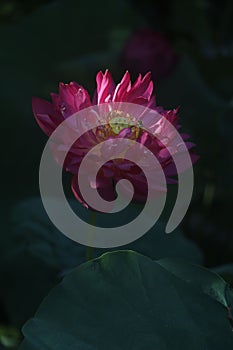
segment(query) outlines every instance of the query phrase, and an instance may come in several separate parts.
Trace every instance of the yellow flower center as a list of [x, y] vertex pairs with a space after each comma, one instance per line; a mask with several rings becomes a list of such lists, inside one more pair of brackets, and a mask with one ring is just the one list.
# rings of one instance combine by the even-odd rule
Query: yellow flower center
[[142, 123], [141, 121], [137, 121], [137, 122], [131, 117], [129, 113], [125, 113], [122, 111], [113, 111], [109, 113], [109, 125], [113, 134], [118, 135], [123, 129], [130, 128], [132, 133], [132, 137], [133, 139], [138, 138], [142, 128]]
[[130, 138], [133, 139], [137, 139], [140, 134], [142, 130], [142, 122], [140, 121], [136, 121], [129, 115], [131, 114], [121, 111], [112, 111], [108, 114], [107, 119], [108, 123], [104, 126], [101, 126], [97, 128], [97, 135], [102, 139], [104, 139], [110, 136], [116, 137], [123, 129], [130, 128], [132, 133]]

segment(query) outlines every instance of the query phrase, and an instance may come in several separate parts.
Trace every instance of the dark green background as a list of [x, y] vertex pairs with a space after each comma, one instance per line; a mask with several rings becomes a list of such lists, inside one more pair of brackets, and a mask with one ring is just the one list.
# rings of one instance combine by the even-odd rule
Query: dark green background
[[[195, 188], [191, 206], [181, 226], [182, 241], [186, 238], [194, 241], [195, 261], [212, 268], [228, 263], [223, 273], [228, 280], [232, 280], [233, 246], [232, 214], [233, 194], [233, 157], [232, 153], [233, 139], [233, 45], [232, 41], [233, 27], [233, 6], [231, 1], [192, 0], [188, 1], [130, 1], [124, 0], [76, 1], [72, 0], [56, 1], [2, 1], [0, 5], [0, 61], [1, 191], [1, 233], [0, 237], [1, 303], [0, 323], [13, 325], [19, 327], [36, 307], [40, 299], [64, 269], [68, 269], [86, 258], [82, 251], [82, 259], [61, 258], [64, 264], [62, 268], [55, 260], [43, 261], [40, 256], [51, 256], [57, 249], [48, 237], [53, 230], [39, 202], [38, 171], [40, 158], [46, 139], [36, 123], [31, 110], [31, 99], [33, 95], [48, 99], [51, 91], [57, 92], [59, 82], [77, 81], [93, 94], [95, 87], [95, 76], [98, 70], [109, 68], [117, 82], [124, 72], [121, 66], [122, 51], [127, 41], [135, 30], [149, 27], [161, 32], [167, 37], [179, 59], [174, 69], [169, 75], [154, 83], [158, 104], [168, 108], [180, 107], [180, 120], [184, 131], [192, 134], [192, 141], [196, 143], [200, 160], [195, 166]], [[40, 281], [39, 296], [35, 296], [36, 283], [28, 295], [24, 292], [33, 286], [30, 267], [39, 276], [43, 275], [44, 280]], [[170, 255], [169, 249], [161, 248], [162, 255], [153, 254], [153, 249], [149, 253], [138, 242], [137, 249], [157, 259]], [[174, 255], [181, 256], [186, 249], [181, 244], [192, 244], [187, 240], [174, 246], [177, 251]], [[175, 188], [170, 190], [168, 208], [173, 206], [175, 195]], [[75, 246], [62, 237], [58, 256], [66, 244]], [[26, 310], [28, 306], [31, 311], [21, 312], [14, 305], [20, 305]], [[66, 176], [64, 181], [68, 189], [70, 177]], [[29, 256], [25, 255], [29, 245], [31, 250]], [[170, 213], [167, 208], [163, 220]], [[159, 226], [158, 231], [162, 234], [163, 229]], [[47, 229], [41, 228], [41, 221]], [[23, 300], [21, 294], [28, 296]]]

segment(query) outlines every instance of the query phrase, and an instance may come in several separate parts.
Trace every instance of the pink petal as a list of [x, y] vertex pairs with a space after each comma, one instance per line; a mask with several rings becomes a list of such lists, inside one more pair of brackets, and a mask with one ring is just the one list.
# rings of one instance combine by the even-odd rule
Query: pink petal
[[64, 117], [66, 120], [66, 118], [82, 109], [90, 106], [91, 104], [90, 98], [88, 92], [80, 85], [75, 82], [71, 82], [68, 84], [60, 83], [59, 85], [59, 89], [60, 105], [59, 105], [61, 113]]
[[59, 95], [54, 93], [50, 93], [50, 97], [51, 95], [53, 105], [56, 110], [59, 111], [60, 109], [59, 105], [60, 99]]
[[119, 102], [123, 101], [123, 97], [127, 91], [131, 88], [130, 75], [128, 71], [127, 70], [123, 77], [121, 81], [117, 86], [114, 93], [113, 98], [113, 102]]
[[[99, 193], [102, 198], [108, 201], [113, 201], [116, 197], [114, 192], [114, 188], [112, 178], [106, 178], [99, 176], [97, 176], [97, 181], [94, 186], [90, 184], [91, 187], [96, 187], [92, 189], [94, 191], [98, 190]], [[80, 189], [78, 183], [78, 177], [76, 174], [72, 179], [72, 190], [77, 200], [83, 205], [88, 208], [98, 211], [97, 209], [89, 207], [87, 203], [84, 200], [80, 191]]]
[[111, 97], [113, 93], [115, 88], [115, 84], [109, 71], [107, 69], [103, 75], [102, 71], [98, 72], [97, 77], [96, 75], [97, 89], [97, 102], [98, 104], [107, 102]]
[[32, 97], [32, 107], [33, 113], [39, 125], [43, 131], [47, 136], [50, 136], [51, 134], [55, 129], [63, 120], [62, 116], [56, 111], [52, 104], [45, 100], [36, 97]]

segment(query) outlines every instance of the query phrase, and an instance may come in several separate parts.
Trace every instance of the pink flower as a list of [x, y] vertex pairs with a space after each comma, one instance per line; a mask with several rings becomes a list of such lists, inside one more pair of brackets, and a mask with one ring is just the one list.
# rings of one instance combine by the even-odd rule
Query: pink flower
[[[107, 69], [105, 73], [99, 72], [96, 77], [97, 88], [92, 101], [87, 91], [81, 86], [74, 82], [67, 84], [60, 83], [59, 94], [51, 94], [52, 100], [52, 104], [42, 99], [34, 97], [32, 103], [34, 115], [39, 125], [46, 135], [50, 136], [60, 123], [75, 113], [90, 106], [99, 105], [110, 102], [125, 102], [137, 105], [141, 105], [157, 111], [164, 118], [158, 126], [158, 131], [167, 139], [163, 144], [147, 130], [142, 128], [143, 122], [135, 124], [134, 126], [130, 117], [122, 117], [119, 111], [114, 111], [110, 113], [107, 125], [97, 127], [83, 135], [73, 144], [67, 155], [64, 165], [65, 170], [73, 174], [72, 187], [73, 192], [76, 197], [83, 205], [87, 206], [79, 190], [77, 174], [81, 163], [84, 157], [93, 147], [101, 142], [109, 139], [128, 138], [134, 140], [148, 148], [158, 159], [162, 167], [168, 183], [175, 183], [177, 172], [172, 156], [172, 152], [178, 152], [178, 145], [170, 153], [169, 147], [169, 143], [173, 141], [175, 136], [170, 134], [165, 121], [169, 121], [177, 130], [179, 129], [177, 109], [169, 110], [165, 110], [161, 107], [156, 107], [155, 98], [152, 94], [153, 90], [153, 83], [149, 72], [144, 76], [139, 75], [136, 81], [132, 84], [130, 79], [130, 75], [127, 71], [119, 84], [116, 86], [110, 73]], [[147, 195], [147, 182], [141, 169], [133, 163], [125, 159], [106, 161], [106, 163], [99, 171], [95, 184], [91, 184], [100, 194], [105, 199], [109, 201], [115, 199], [115, 184], [119, 179], [124, 178], [128, 179], [133, 185], [135, 189], [134, 201], [145, 202]], [[59, 164], [59, 155], [66, 150], [65, 134], [63, 143], [52, 145], [56, 159]], [[193, 151], [195, 144], [185, 141], [189, 139], [189, 135], [181, 134], [186, 143], [187, 148], [189, 149], [192, 161], [195, 162], [198, 158]], [[117, 119], [119, 122], [113, 122]], [[105, 153], [109, 151], [105, 149]]]
[[33, 112], [36, 119], [39, 125], [46, 135], [50, 136], [52, 133], [62, 121], [81, 109], [88, 107], [91, 105], [90, 97], [86, 90], [81, 86], [74, 82], [68, 84], [60, 83], [59, 86], [59, 94], [51, 93], [52, 103], [50, 103], [44, 100], [39, 98], [33, 97], [32, 104]]
[[158, 81], [161, 80], [170, 74], [175, 67], [177, 62], [178, 58], [173, 49], [170, 43], [166, 37], [161, 33], [148, 28], [144, 28], [137, 31], [132, 35], [126, 44], [124, 48], [122, 53], [121, 62], [123, 69], [129, 69], [131, 73], [135, 75], [139, 72], [144, 73], [151, 70], [154, 81]]

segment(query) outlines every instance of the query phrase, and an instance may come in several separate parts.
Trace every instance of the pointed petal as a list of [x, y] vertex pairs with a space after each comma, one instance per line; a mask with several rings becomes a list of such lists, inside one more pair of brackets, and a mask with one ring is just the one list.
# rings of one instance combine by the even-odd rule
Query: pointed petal
[[125, 100], [123, 98], [125, 94], [131, 87], [130, 75], [128, 71], [127, 70], [123, 77], [121, 81], [117, 86], [114, 93], [113, 98], [113, 102], [120, 102]]
[[36, 97], [32, 97], [32, 108], [34, 116], [40, 127], [47, 136], [50, 136], [55, 129], [63, 120], [62, 116], [56, 111], [52, 104], [45, 100]]
[[64, 117], [66, 120], [66, 118], [82, 109], [90, 106], [91, 104], [90, 97], [87, 91], [80, 85], [75, 82], [71, 82], [68, 84], [60, 83], [59, 86], [59, 98], [60, 96], [59, 106], [61, 113]]
[[104, 74], [100, 71], [97, 75], [96, 77], [97, 87], [97, 102], [98, 104], [107, 102], [109, 100], [113, 93], [115, 88], [115, 84], [109, 71], [107, 69]]

